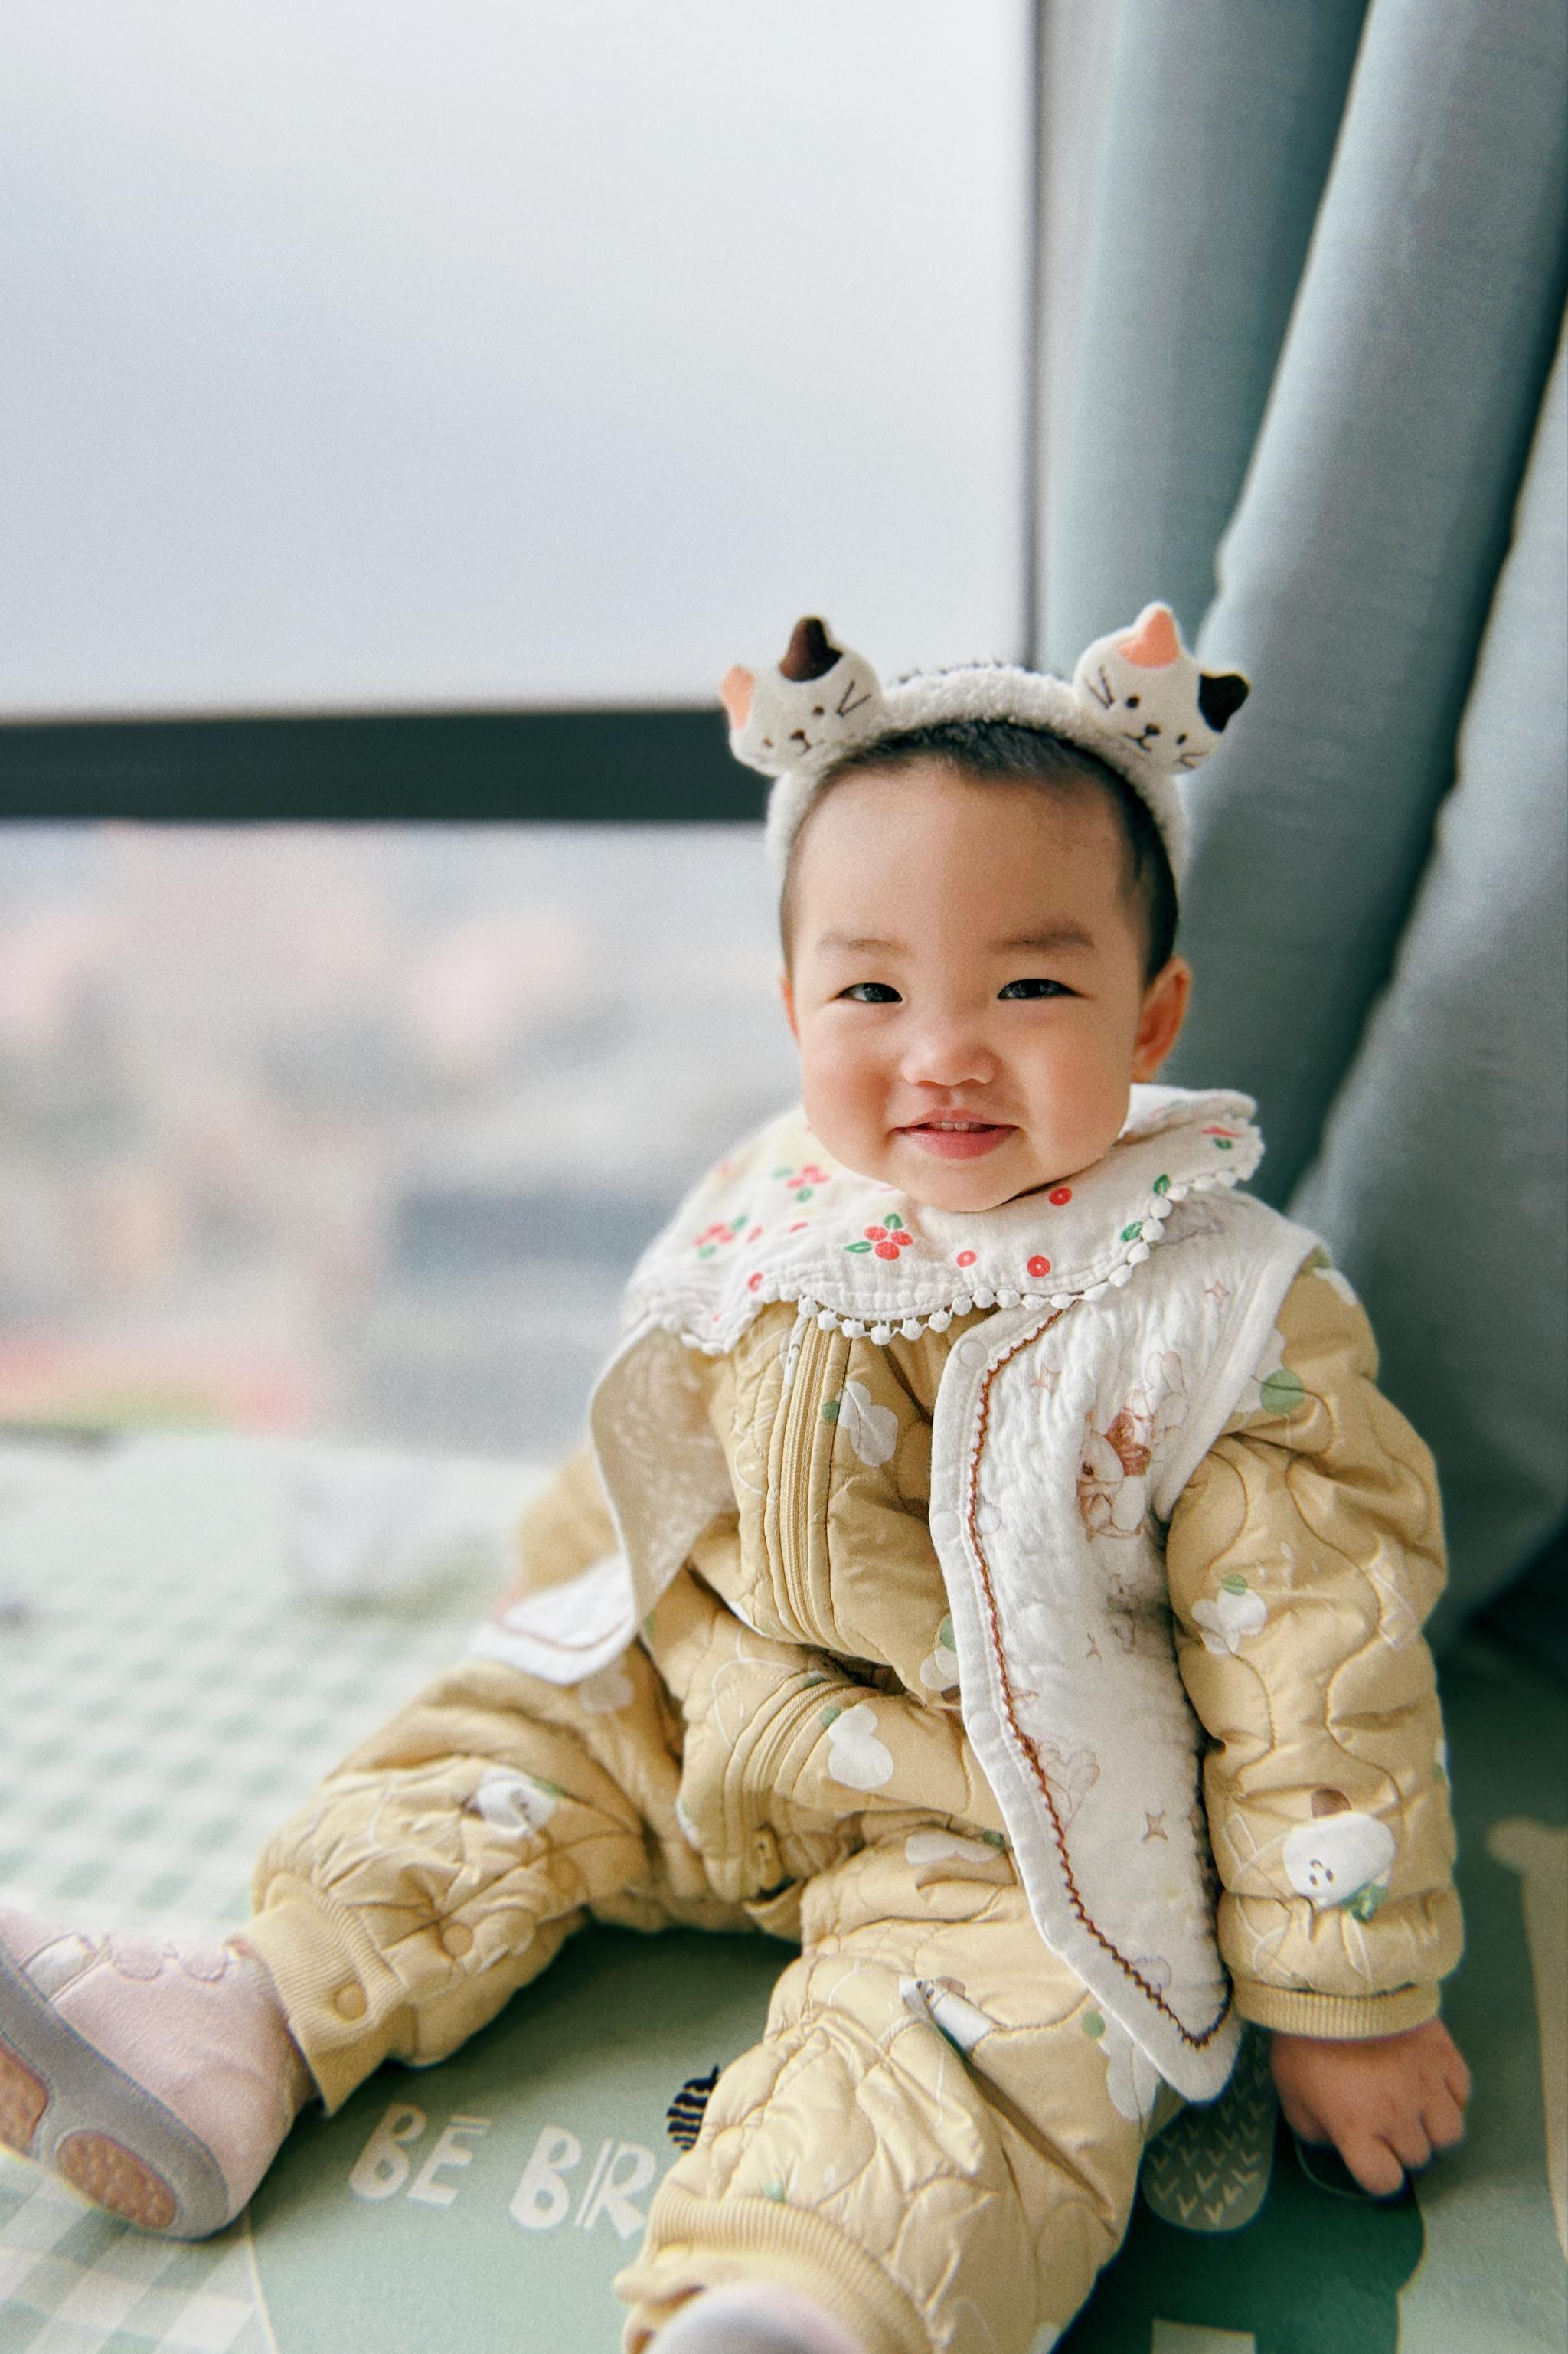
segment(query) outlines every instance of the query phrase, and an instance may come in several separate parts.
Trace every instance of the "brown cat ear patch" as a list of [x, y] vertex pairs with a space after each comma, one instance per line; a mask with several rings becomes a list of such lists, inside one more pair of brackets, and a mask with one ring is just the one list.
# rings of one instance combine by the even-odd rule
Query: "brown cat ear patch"
[[1242, 673], [1200, 673], [1197, 696], [1200, 713], [1206, 726], [1215, 734], [1222, 733], [1234, 715], [1248, 698], [1251, 684]]
[[1340, 1789], [1327, 1787], [1316, 1789], [1312, 1794], [1311, 1809], [1314, 1818], [1322, 1819], [1351, 1811], [1351, 1800]]
[[821, 619], [810, 615], [798, 620], [779, 667], [782, 676], [792, 683], [804, 684], [824, 675], [837, 663], [842, 650], [832, 645]]

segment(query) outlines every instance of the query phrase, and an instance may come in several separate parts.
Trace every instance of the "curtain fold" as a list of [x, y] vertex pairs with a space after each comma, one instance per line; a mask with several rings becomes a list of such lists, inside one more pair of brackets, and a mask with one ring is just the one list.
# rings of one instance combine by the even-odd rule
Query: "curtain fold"
[[1559, 0], [1387, 0], [1325, 7], [1209, 0], [1200, 11], [1125, 0], [1071, 412], [1047, 533], [1046, 651], [1056, 668], [1152, 595], [1168, 596], [1189, 623], [1218, 573], [1199, 642], [1211, 663], [1252, 671], [1254, 700], [1193, 790], [1195, 854], [1181, 936], [1198, 973], [1192, 1015], [1170, 1076], [1254, 1093], [1269, 1146], [1257, 1190], [1322, 1228], [1365, 1297], [1383, 1349], [1386, 1386], [1435, 1445], [1445, 1477], [1456, 1569], [1446, 1622], [1509, 1581], [1563, 1514], [1568, 1143], [1563, 1130], [1563, 445], [1558, 408], [1542, 408], [1568, 292], [1568, 11]]
[[1333, 1236], [1347, 1274], [1378, 1307], [1385, 1380], [1443, 1462], [1454, 1572], [1437, 1634], [1492, 1589], [1495, 1565], [1526, 1562], [1568, 1512], [1568, 1226], [1564, 1218], [1564, 1140], [1568, 1135], [1568, 839], [1564, 827], [1563, 765], [1568, 738], [1568, 327], [1564, 330], [1520, 497], [1513, 542], [1493, 602], [1459, 741], [1457, 782], [1440, 811], [1435, 847], [1394, 968], [1330, 1116], [1320, 1156], [1291, 1204], [1292, 1215]]
[[1042, 595], [1045, 664], [1067, 675], [1082, 647], [1132, 615], [1152, 594], [1167, 598], [1192, 635], [1213, 595], [1214, 548], [1242, 483], [1290, 312], [1343, 109], [1367, 0], [1206, 0], [1197, 8], [1159, 0], [1120, 0], [1108, 77], [1096, 97], [1102, 118], [1075, 327], [1063, 465], [1054, 471]]
[[1183, 932], [1201, 980], [1172, 1076], [1238, 1085], [1258, 1097], [1269, 1150], [1258, 1190], [1284, 1203], [1308, 1163], [1376, 992], [1386, 978], [1453, 769], [1455, 737], [1563, 312], [1568, 196], [1568, 16], [1560, 0], [1377, 0], [1369, 14], [1333, 168], [1245, 485], [1219, 554], [1220, 588], [1200, 641], [1215, 659], [1252, 671], [1257, 688], [1234, 741], [1217, 755], [1193, 792], [1195, 858]]

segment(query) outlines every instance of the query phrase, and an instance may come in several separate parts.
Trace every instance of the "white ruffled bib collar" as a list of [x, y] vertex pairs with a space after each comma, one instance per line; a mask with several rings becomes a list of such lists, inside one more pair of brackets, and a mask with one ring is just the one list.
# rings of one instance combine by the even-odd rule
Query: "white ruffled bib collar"
[[1194, 1191], [1231, 1187], [1251, 1176], [1263, 1150], [1250, 1098], [1233, 1092], [1135, 1087], [1128, 1119], [1114, 1148], [1099, 1163], [1070, 1182], [975, 1214], [936, 1211], [842, 1167], [822, 1150], [798, 1108], [777, 1119], [709, 1172], [634, 1271], [626, 1297], [629, 1323], [654, 1322], [707, 1353], [727, 1352], [762, 1306], [782, 1299], [815, 1309], [821, 1326], [881, 1342], [946, 1325], [977, 1307], [1059, 1309], [1127, 1281], [1159, 1242], [1171, 1207]]

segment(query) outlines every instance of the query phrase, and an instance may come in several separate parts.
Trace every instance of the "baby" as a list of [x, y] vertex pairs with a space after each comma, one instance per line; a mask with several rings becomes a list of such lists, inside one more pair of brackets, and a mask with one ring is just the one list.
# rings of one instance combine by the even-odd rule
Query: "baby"
[[1152, 1085], [1181, 1027], [1191, 975], [1172, 947], [1183, 850], [1179, 779], [1210, 751], [1247, 688], [1200, 672], [1161, 606], [1088, 650], [1069, 684], [997, 665], [920, 676], [884, 693], [868, 664], [805, 620], [777, 669], [725, 682], [736, 753], [775, 778], [768, 832], [781, 880], [786, 1010], [800, 1050], [804, 1103], [714, 1170], [632, 1278], [627, 1337], [595, 1393], [592, 1440], [525, 1520], [519, 1579], [465, 1661], [349, 1758], [260, 1859], [251, 1927], [215, 1953], [81, 1936], [0, 1913], [0, 2135], [148, 2230], [199, 2236], [238, 2211], [308, 2098], [336, 2107], [384, 2059], [436, 2062], [490, 2020], [584, 1920], [758, 1930], [792, 1941], [761, 2042], [717, 2077], [695, 2143], [662, 2180], [640, 2255], [619, 2280], [633, 2354], [1043, 2354], [1123, 2237], [1144, 2146], [1181, 2104], [1223, 2090], [1245, 2019], [1267, 2030], [1285, 2115], [1381, 2195], [1460, 2137], [1468, 2075], [1436, 2012], [1460, 1944], [1438, 1706], [1420, 1626], [1442, 1579], [1439, 1511], [1428, 1454], [1379, 1392], [1366, 1319], [1314, 1238], [1235, 1191], [1261, 1150], [1245, 1098]]

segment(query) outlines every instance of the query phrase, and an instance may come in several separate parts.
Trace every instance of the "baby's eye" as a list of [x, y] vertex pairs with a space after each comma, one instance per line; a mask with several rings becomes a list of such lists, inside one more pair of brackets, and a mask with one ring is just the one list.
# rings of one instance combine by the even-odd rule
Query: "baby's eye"
[[1056, 981], [1039, 978], [1020, 979], [1006, 985], [998, 992], [1001, 1000], [1033, 1000], [1065, 996], [1073, 993]]
[[842, 999], [867, 1004], [885, 1004], [901, 1002], [897, 991], [889, 985], [880, 982], [869, 981], [852, 985], [839, 993]]
[[1130, 695], [1126, 699], [1126, 707], [1129, 709], [1135, 709], [1139, 707], [1141, 700], [1140, 696], [1137, 695]]

